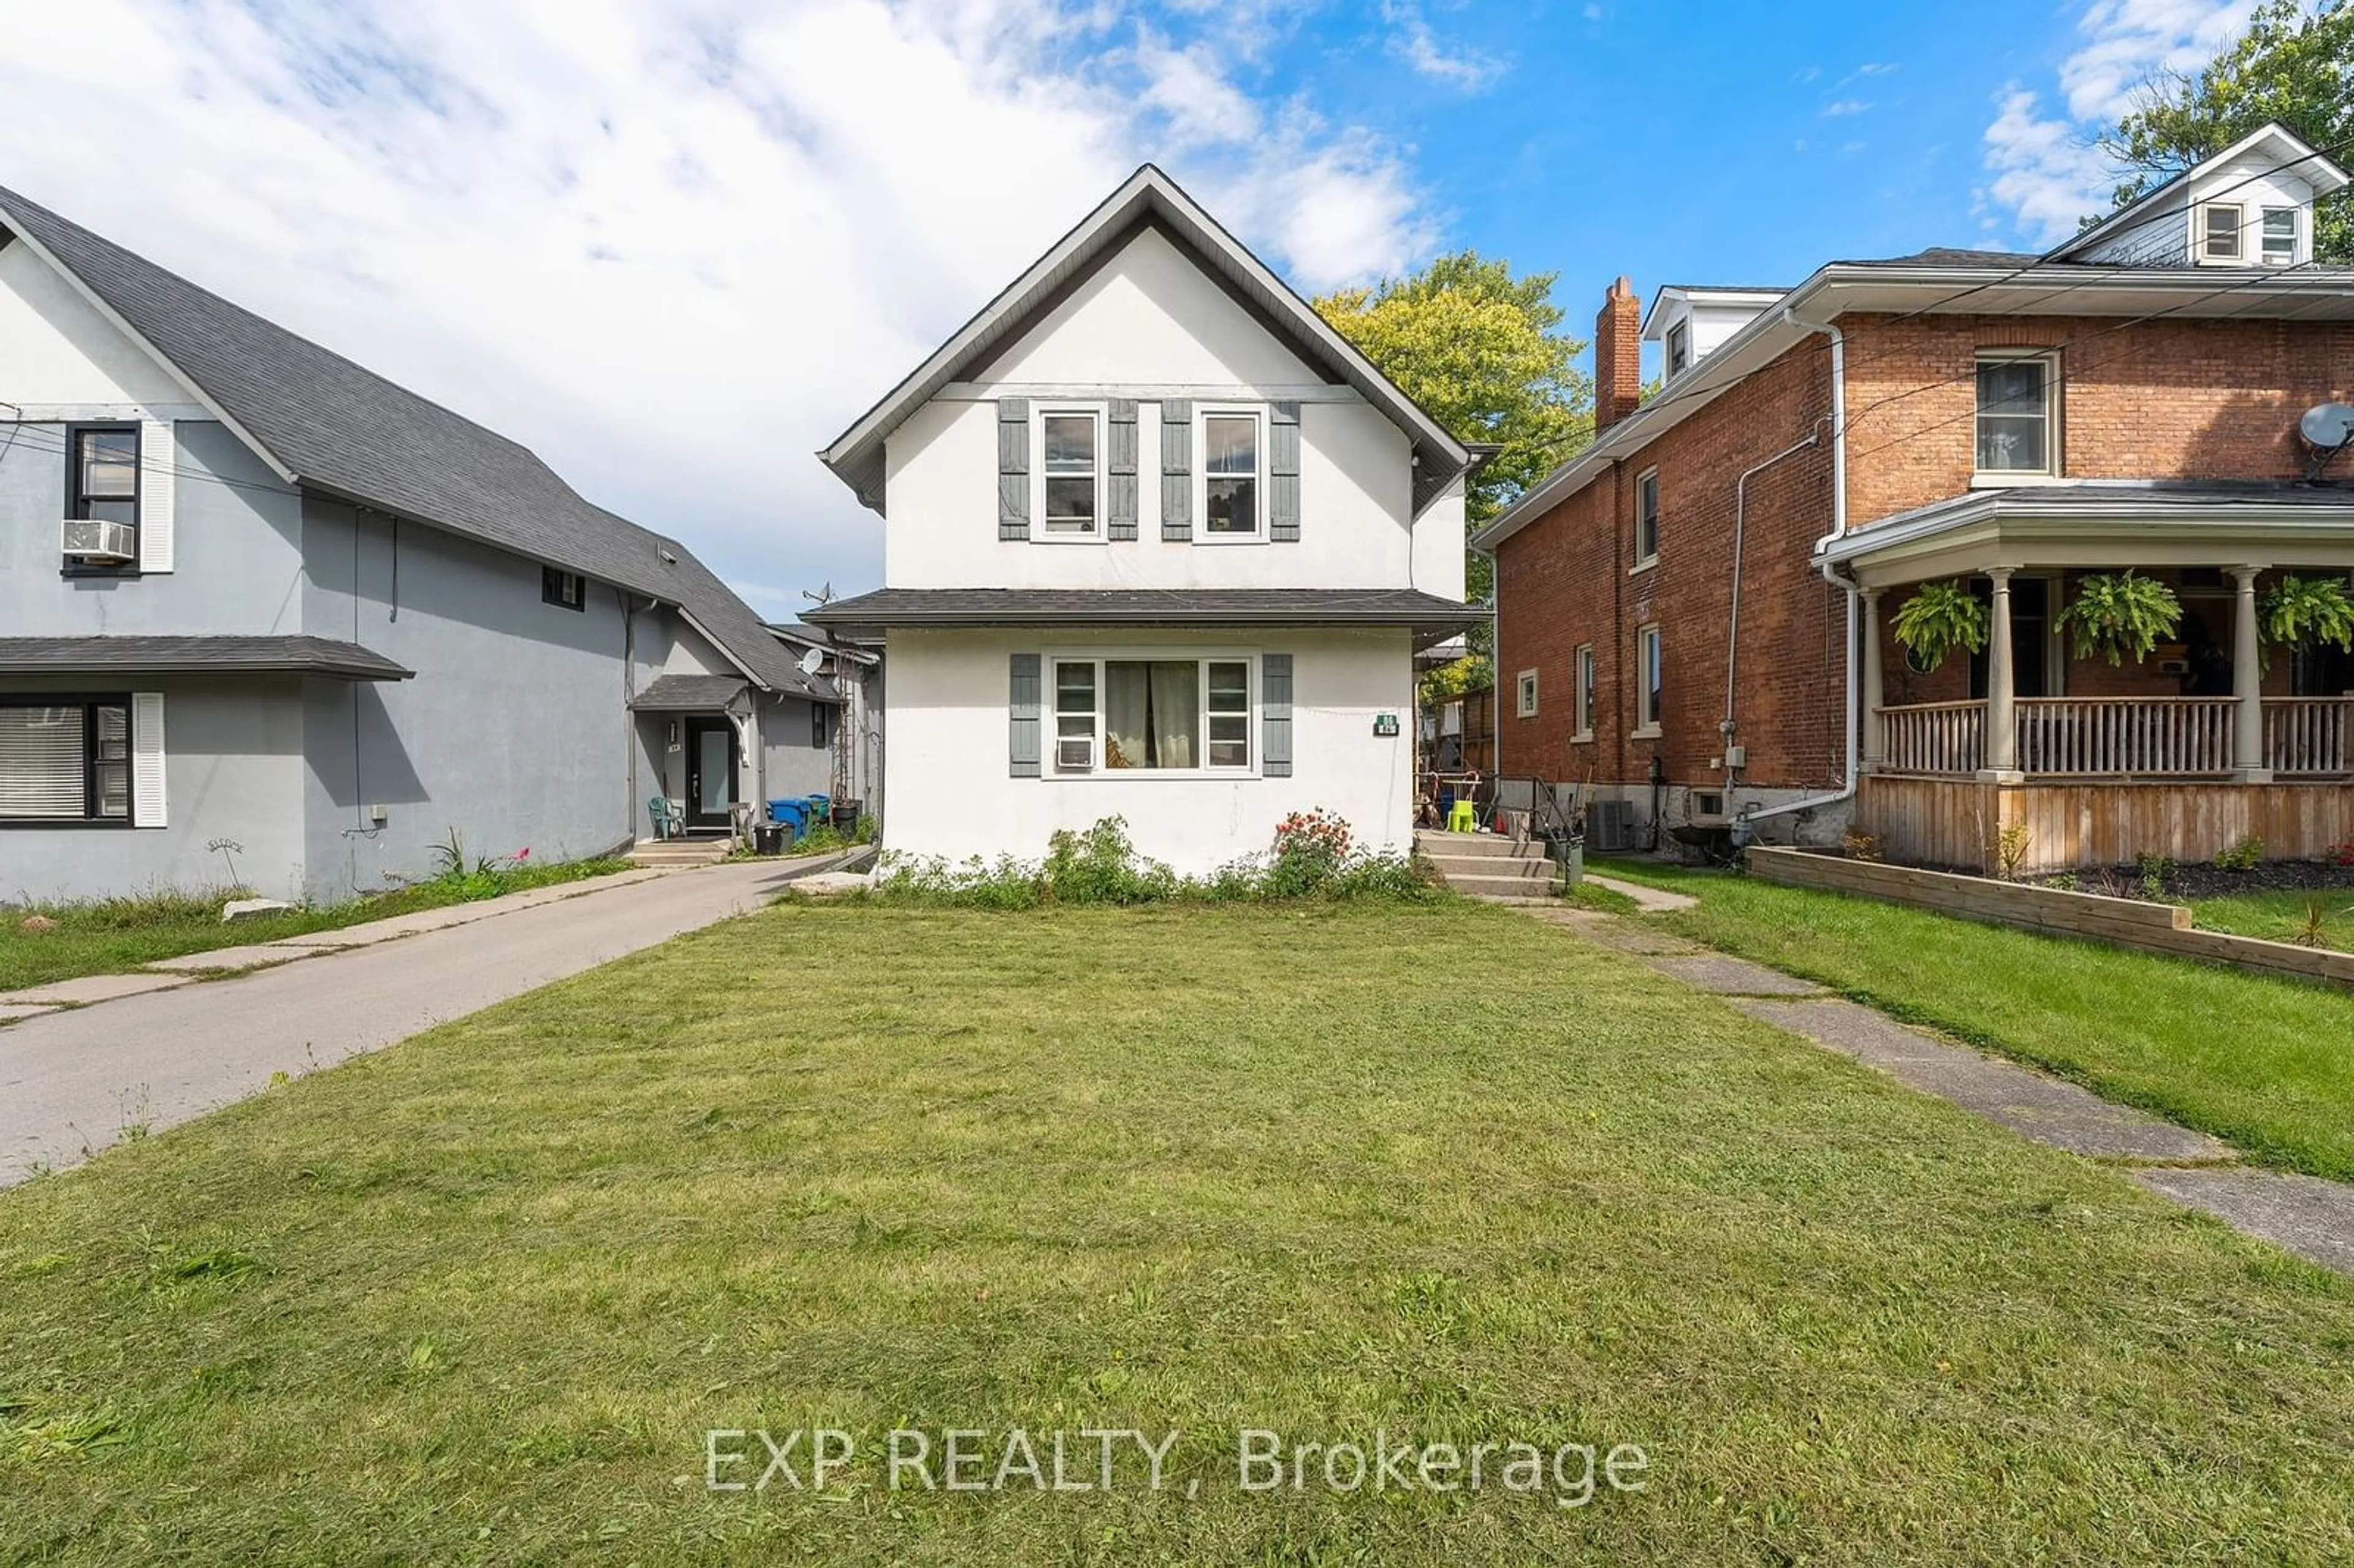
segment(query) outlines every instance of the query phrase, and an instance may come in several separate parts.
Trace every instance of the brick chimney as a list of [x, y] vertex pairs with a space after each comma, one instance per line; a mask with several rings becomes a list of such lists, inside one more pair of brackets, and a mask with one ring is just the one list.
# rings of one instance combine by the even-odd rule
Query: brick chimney
[[1594, 341], [1595, 370], [1595, 429], [1597, 435], [1636, 410], [1641, 397], [1640, 357], [1641, 309], [1629, 277], [1622, 275], [1610, 286], [1596, 321]]

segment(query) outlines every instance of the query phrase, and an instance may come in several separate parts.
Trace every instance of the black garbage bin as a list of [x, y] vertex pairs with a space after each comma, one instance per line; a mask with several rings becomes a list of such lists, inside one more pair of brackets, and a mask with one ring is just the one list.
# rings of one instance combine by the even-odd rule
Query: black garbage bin
[[769, 822], [755, 825], [754, 835], [756, 853], [764, 855], [779, 855], [783, 852], [785, 829], [781, 823]]
[[843, 800], [834, 803], [831, 810], [831, 823], [835, 830], [846, 835], [854, 832], [857, 821], [862, 812], [862, 802], [856, 800]]

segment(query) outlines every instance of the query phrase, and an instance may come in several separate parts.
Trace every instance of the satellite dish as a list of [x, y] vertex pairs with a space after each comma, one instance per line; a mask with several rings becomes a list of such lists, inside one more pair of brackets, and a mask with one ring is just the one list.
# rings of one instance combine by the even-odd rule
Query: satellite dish
[[2354, 405], [2332, 401], [2307, 409], [2299, 421], [2299, 433], [2307, 445], [2321, 450], [2334, 451], [2354, 441]]
[[812, 647], [805, 652], [799, 662], [800, 667], [804, 674], [815, 675], [824, 662], [825, 654], [823, 649]]

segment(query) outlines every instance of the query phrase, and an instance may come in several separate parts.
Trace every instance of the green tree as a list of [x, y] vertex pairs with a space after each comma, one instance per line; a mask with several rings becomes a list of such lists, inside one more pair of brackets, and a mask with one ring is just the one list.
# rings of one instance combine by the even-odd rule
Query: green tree
[[[1467, 250], [1437, 258], [1418, 272], [1367, 288], [1340, 291], [1315, 300], [1315, 308], [1406, 394], [1460, 441], [1497, 445], [1500, 450], [1470, 483], [1466, 497], [1468, 522], [1476, 530], [1592, 438], [1592, 380], [1572, 364], [1584, 344], [1560, 331], [1564, 313], [1550, 301], [1556, 273], [1514, 277], [1509, 264]], [[1492, 598], [1491, 563], [1473, 552], [1467, 561], [1468, 591], [1475, 601]]]
[[[2237, 40], [2199, 72], [2162, 71], [2141, 83], [2135, 108], [2099, 143], [2104, 152], [2133, 173], [2115, 191], [2118, 207], [2274, 120], [2317, 149], [2340, 156], [2354, 135], [2354, 2], [2322, 0], [2309, 11], [2299, 0], [2264, 0]], [[2354, 262], [2354, 186], [2316, 204], [2314, 260], [2338, 263]]]

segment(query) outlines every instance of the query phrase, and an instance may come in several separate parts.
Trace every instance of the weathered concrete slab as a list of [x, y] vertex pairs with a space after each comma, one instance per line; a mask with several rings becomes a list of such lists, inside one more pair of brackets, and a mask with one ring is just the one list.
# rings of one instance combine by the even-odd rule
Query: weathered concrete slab
[[1696, 906], [1698, 900], [1691, 895], [1588, 873], [1584, 879], [1605, 890], [1630, 898], [1645, 913], [1672, 912]]
[[145, 967], [153, 969], [181, 973], [224, 969], [248, 969], [294, 961], [315, 955], [319, 949], [293, 948], [274, 943], [222, 948], [154, 961]]
[[1700, 954], [1704, 951], [1699, 945], [1659, 929], [1606, 913], [1554, 905], [1551, 908], [1530, 907], [1527, 912], [1544, 923], [1571, 930], [1595, 943], [1631, 954], [1659, 956]]
[[2094, 1158], [2180, 1162], [2229, 1160], [2235, 1151], [2214, 1139], [2101, 1098], [2082, 1087], [1903, 1026], [1872, 1011], [1841, 1000], [1825, 999], [1797, 1002], [1747, 999], [1734, 1003], [1744, 1012], [1884, 1071], [1901, 1082], [2009, 1127], [2033, 1141]]
[[786, 885], [789, 890], [814, 896], [831, 896], [864, 891], [872, 886], [872, 879], [868, 874], [837, 870], [817, 872], [795, 877]]
[[78, 1004], [97, 1002], [167, 989], [189, 983], [186, 976], [138, 972], [132, 974], [86, 976], [15, 991], [0, 997], [0, 1004]]
[[2259, 1236], [2322, 1266], [2354, 1276], [2354, 1187], [2314, 1177], [2250, 1170], [2175, 1170], [2139, 1171], [2135, 1177], [2145, 1186], [2177, 1202], [2209, 1213], [2243, 1231]]
[[1711, 952], [1690, 956], [1656, 956], [1644, 959], [1648, 966], [1700, 989], [1728, 996], [1814, 996], [1822, 994], [1822, 987], [1742, 959]]
[[0, 1024], [26, 1018], [38, 1016], [54, 1010], [52, 1008], [28, 1004], [0, 1004]]

